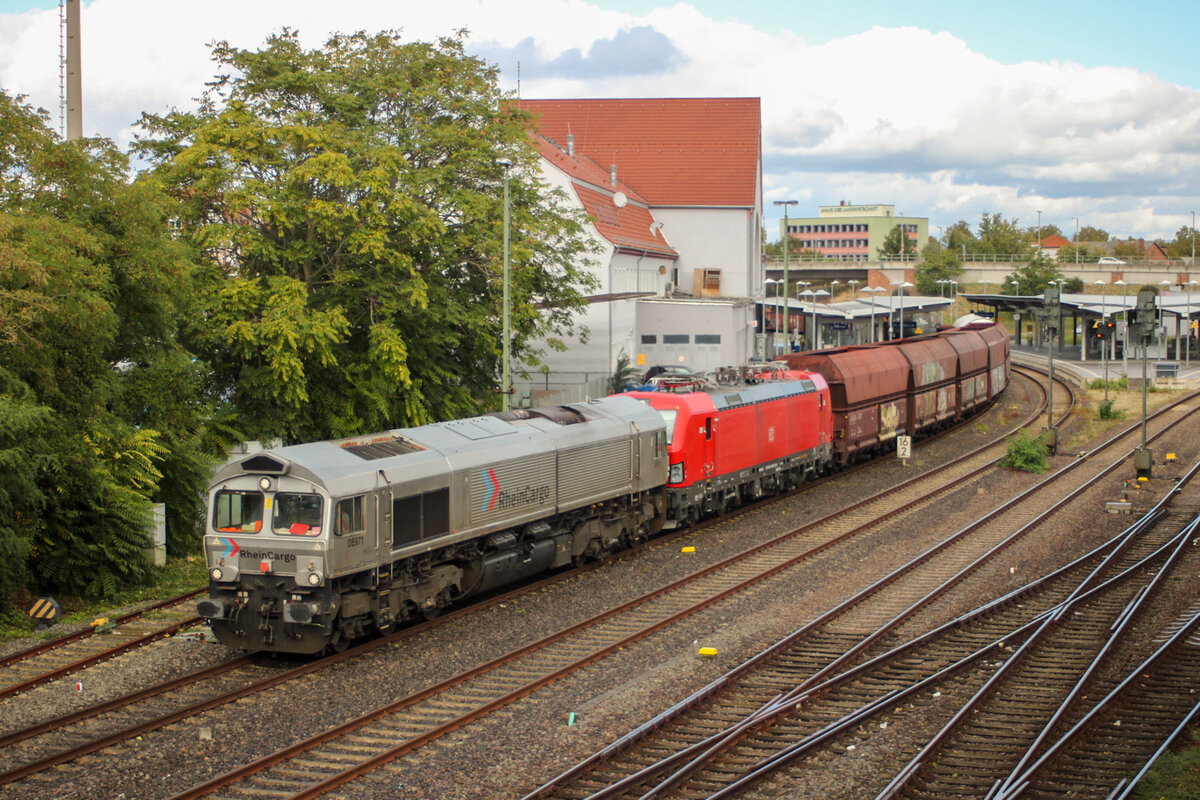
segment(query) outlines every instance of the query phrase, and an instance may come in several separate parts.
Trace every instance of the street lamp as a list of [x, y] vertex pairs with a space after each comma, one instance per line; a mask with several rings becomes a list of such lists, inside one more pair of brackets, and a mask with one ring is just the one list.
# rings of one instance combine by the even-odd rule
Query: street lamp
[[956, 307], [958, 289], [957, 288], [959, 284], [956, 280], [951, 279], [949, 282], [951, 289], [951, 294], [952, 308]]
[[856, 293], [857, 295], [857, 285], [861, 282], [856, 279], [852, 279], [847, 282], [852, 288], [852, 300], [855, 301], [857, 300]]
[[[783, 276], [785, 301], [790, 297], [789, 270], [789, 243], [790, 235], [788, 223], [788, 207], [797, 204], [797, 200], [777, 200], [772, 202], [776, 206], [782, 206], [784, 214], [783, 234], [784, 256], [784, 272]], [[785, 346], [788, 342], [788, 321], [790, 309], [785, 309], [783, 328]], [[786, 349], [790, 352], [790, 346]]]
[[511, 403], [511, 311], [510, 280], [510, 178], [511, 160], [502, 157], [495, 162], [504, 169], [503, 188], [503, 278], [502, 301], [503, 306], [502, 317], [502, 374], [501, 387], [502, 411], [509, 411]]
[[1075, 247], [1075, 263], [1078, 264], [1079, 262], [1079, 218], [1072, 218], [1076, 224]]
[[832, 302], [835, 298], [836, 291], [835, 287], [841, 283], [835, 279], [830, 282], [830, 288], [829, 292]]
[[942, 279], [939, 279], [934, 282], [939, 286], [939, 297], [944, 297], [944, 285], [950, 281]]
[[[877, 342], [877, 332], [874, 321], [875, 317], [875, 296], [871, 297], [871, 343]], [[881, 287], [873, 287], [869, 286], [864, 288], [864, 293], [870, 293], [873, 295], [886, 290]]]

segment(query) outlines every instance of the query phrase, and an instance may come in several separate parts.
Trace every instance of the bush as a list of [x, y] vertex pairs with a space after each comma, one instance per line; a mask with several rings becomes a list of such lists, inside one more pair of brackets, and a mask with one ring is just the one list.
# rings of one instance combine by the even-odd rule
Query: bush
[[1034, 473], [1046, 473], [1049, 468], [1047, 448], [1040, 439], [1030, 435], [1027, 431], [1021, 430], [1009, 438], [1008, 452], [1000, 462], [1001, 466]]
[[1113, 420], [1122, 419], [1126, 413], [1122, 410], [1113, 409], [1114, 401], [1110, 400], [1101, 401], [1099, 408], [1099, 418], [1103, 420]]

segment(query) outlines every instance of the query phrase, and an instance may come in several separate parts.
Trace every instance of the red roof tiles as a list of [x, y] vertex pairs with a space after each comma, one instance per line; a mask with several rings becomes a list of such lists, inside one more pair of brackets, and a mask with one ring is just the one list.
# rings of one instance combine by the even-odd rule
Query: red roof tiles
[[607, 166], [616, 164], [619, 181], [633, 187], [652, 206], [715, 206], [756, 207], [761, 164], [761, 119], [759, 98], [661, 98], [657, 99], [600, 99], [520, 100], [521, 108], [535, 114], [535, 129], [565, 150], [569, 133], [574, 135], [576, 154], [585, 154], [601, 168], [607, 181]]

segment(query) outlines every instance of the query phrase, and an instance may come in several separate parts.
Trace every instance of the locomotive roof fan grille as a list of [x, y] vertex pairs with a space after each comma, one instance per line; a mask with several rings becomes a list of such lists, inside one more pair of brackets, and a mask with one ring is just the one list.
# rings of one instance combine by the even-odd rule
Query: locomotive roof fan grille
[[394, 434], [385, 434], [377, 436], [354, 439], [344, 442], [340, 446], [347, 451], [365, 460], [374, 460], [422, 451], [426, 448]]
[[254, 455], [241, 463], [242, 469], [248, 472], [260, 472], [281, 474], [286, 470], [286, 465], [273, 457], [265, 455]]

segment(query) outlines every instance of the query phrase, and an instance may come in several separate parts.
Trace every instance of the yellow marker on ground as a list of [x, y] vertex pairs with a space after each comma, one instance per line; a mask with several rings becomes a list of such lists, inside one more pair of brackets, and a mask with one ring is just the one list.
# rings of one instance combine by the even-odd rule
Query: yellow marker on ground
[[718, 649], [711, 647], [703, 647], [698, 650], [698, 655], [706, 657], [710, 657], [718, 655]]
[[681, 549], [681, 553], [691, 553], [696, 552], [696, 548], [693, 546], [686, 546]]

